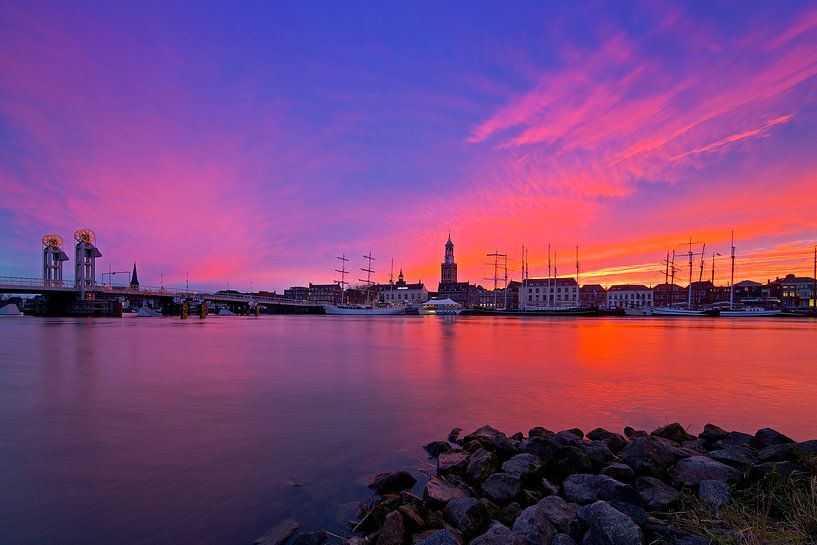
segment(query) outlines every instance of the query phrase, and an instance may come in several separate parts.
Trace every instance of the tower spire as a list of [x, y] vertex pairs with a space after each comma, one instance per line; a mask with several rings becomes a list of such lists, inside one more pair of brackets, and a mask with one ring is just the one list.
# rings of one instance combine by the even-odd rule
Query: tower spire
[[139, 285], [138, 275], [137, 273], [136, 262], [134, 261], [130, 284], [133, 287], [138, 287]]

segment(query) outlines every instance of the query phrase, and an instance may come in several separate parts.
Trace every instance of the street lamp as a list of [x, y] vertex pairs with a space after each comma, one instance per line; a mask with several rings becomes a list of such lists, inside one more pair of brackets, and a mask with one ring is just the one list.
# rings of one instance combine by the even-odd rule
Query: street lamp
[[186, 272], [186, 291], [188, 294], [189, 296], [189, 272]]
[[163, 281], [164, 274], [162, 272], [160, 275], [161, 280], [160, 281], [160, 288], [162, 291], [164, 290]]

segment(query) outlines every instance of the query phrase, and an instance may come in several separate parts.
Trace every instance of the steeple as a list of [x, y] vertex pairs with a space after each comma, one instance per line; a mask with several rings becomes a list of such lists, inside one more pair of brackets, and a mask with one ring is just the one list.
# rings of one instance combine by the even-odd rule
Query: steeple
[[130, 285], [132, 287], [138, 287], [139, 285], [138, 275], [137, 272], [136, 263], [134, 262], [131, 278]]
[[454, 245], [451, 239], [451, 234], [449, 230], [449, 235], [445, 247], [444, 261], [441, 265], [441, 284], [456, 283], [457, 281], [457, 266], [454, 257]]

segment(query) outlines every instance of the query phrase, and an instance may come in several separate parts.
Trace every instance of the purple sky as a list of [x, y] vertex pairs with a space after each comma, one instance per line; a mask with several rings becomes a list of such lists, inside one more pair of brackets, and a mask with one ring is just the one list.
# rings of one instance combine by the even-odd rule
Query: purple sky
[[[445, 240], [451, 228], [462, 280], [479, 281], [488, 274], [486, 252], [508, 251], [517, 270], [522, 243], [530, 247], [531, 275], [545, 273], [547, 242], [554, 244], [564, 273], [572, 271], [575, 244], [580, 244], [587, 281], [660, 283], [660, 259], [691, 237], [726, 255], [730, 230], [737, 232], [740, 276], [762, 280], [789, 272], [810, 273], [812, 245], [817, 235], [817, 9], [813, 2], [680, 3], [669, 7], [650, 2], [570, 3], [451, 3], [371, 4], [167, 3], [24, 2], [0, 5], [0, 275], [39, 276], [41, 236], [54, 231], [68, 240], [79, 226], [94, 229], [102, 254], [100, 269], [128, 270], [136, 259], [143, 284], [183, 285], [187, 271], [194, 286], [269, 289], [334, 279], [335, 257], [345, 251], [356, 270], [369, 250], [376, 256], [377, 280], [386, 281], [391, 257], [412, 282], [420, 277], [435, 289]], [[718, 262], [718, 278], [723, 279], [729, 263]]]

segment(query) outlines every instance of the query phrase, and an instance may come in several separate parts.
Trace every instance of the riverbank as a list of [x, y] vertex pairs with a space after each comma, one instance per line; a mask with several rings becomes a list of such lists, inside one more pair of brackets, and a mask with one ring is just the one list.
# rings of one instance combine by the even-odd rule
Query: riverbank
[[[761, 429], [752, 435], [707, 425], [699, 436], [690, 435], [680, 424], [671, 424], [648, 433], [627, 427], [622, 434], [598, 428], [586, 434], [577, 428], [556, 433], [540, 427], [509, 436], [487, 425], [463, 437], [455, 428], [446, 440], [429, 443], [425, 448], [437, 468], [413, 474], [403, 470], [378, 474], [368, 483], [373, 495], [361, 504], [349, 536], [328, 536], [357, 545], [528, 545], [749, 544], [817, 544], [817, 440], [797, 442], [770, 428]], [[295, 535], [298, 526], [287, 520], [255, 543], [266, 545], [316, 545], [327, 539], [326, 533], [310, 532]]]

